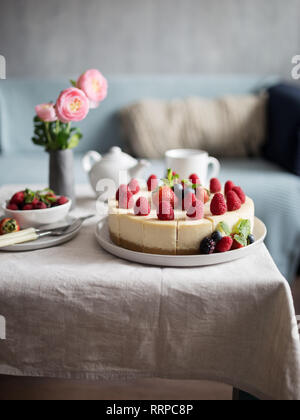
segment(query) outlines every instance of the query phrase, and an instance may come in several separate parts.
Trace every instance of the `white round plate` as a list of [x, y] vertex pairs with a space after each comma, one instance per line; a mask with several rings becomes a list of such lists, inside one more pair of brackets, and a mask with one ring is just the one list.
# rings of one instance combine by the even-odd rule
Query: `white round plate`
[[259, 244], [263, 243], [267, 234], [267, 230], [265, 224], [260, 219], [255, 218], [254, 234], [256, 239], [255, 243], [244, 248], [224, 253], [218, 253], [210, 255], [181, 255], [173, 256], [165, 255], [149, 254], [131, 251], [120, 247], [116, 245], [111, 241], [109, 233], [107, 218], [105, 218], [97, 225], [96, 234], [97, 241], [103, 249], [116, 256], [122, 259], [141, 264], [151, 265], [163, 267], [192, 267], [214, 265], [232, 261], [245, 257], [254, 252]]
[[[51, 236], [38, 239], [38, 240], [21, 244], [19, 244], [3, 248], [0, 248], [0, 252], [21, 252], [34, 251], [54, 247], [68, 242], [74, 238], [79, 232], [82, 226], [71, 233], [60, 237], [51, 237]], [[75, 219], [68, 216], [63, 223], [62, 221], [56, 226], [59, 227], [59, 225], [64, 226], [71, 223], [75, 221]]]

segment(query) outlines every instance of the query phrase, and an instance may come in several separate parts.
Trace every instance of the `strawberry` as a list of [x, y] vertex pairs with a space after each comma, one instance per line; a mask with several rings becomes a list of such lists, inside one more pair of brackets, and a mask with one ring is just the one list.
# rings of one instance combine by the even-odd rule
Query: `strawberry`
[[119, 208], [124, 209], [129, 209], [133, 208], [134, 204], [134, 202], [133, 195], [131, 191], [127, 190], [127, 191], [124, 195], [124, 193], [121, 194], [120, 192], [119, 201]]
[[69, 201], [66, 197], [62, 196], [58, 198], [56, 202], [56, 205], [59, 206], [63, 205], [69, 202]]
[[48, 208], [46, 204], [43, 202], [39, 201], [34, 207], [35, 210], [43, 210]]
[[245, 204], [246, 200], [246, 195], [242, 189], [241, 187], [236, 186], [232, 188], [232, 192], [233, 191], [236, 193], [240, 200], [242, 204]]
[[119, 201], [120, 197], [120, 195], [126, 195], [128, 191], [128, 185], [122, 184], [117, 191], [116, 196], [116, 200]]
[[138, 179], [132, 179], [128, 185], [128, 188], [132, 193], [134, 195], [138, 194], [140, 192], [140, 188], [139, 183], [137, 180]]
[[210, 192], [214, 194], [217, 193], [221, 192], [222, 188], [222, 186], [220, 182], [217, 178], [213, 178], [212, 180], [211, 178], [210, 185]]
[[235, 211], [240, 209], [242, 205], [241, 201], [237, 194], [232, 190], [233, 191], [229, 191], [227, 195], [227, 205], [228, 211]]
[[153, 202], [156, 208], [158, 208], [160, 203], [163, 202], [168, 202], [172, 205], [173, 209], [174, 209], [177, 204], [178, 200], [174, 192], [170, 187], [166, 186], [161, 186], [158, 191], [153, 194]]
[[7, 205], [7, 208], [8, 210], [17, 211], [19, 210], [19, 207], [15, 204], [11, 203]]
[[212, 214], [215, 215], [222, 215], [226, 213], [227, 211], [227, 207], [224, 196], [220, 193], [216, 193], [211, 203], [210, 209]]
[[34, 209], [36, 207], [32, 205], [34, 204], [27, 204], [25, 205], [24, 205], [22, 210], [25, 211], [30, 211]]
[[159, 181], [158, 180], [157, 176], [155, 175], [151, 175], [148, 179], [147, 184], [149, 193], [150, 192], [156, 190], [158, 186]]
[[23, 191], [19, 191], [21, 192], [18, 192], [11, 198], [10, 203], [13, 204], [18, 205], [16, 206], [22, 205], [25, 199], [25, 192]]
[[198, 220], [203, 219], [204, 215], [204, 204], [202, 201], [196, 200], [187, 211], [187, 216], [196, 220]]
[[173, 221], [175, 218], [174, 210], [173, 207], [169, 201], [163, 201], [159, 203], [159, 206], [157, 214], [159, 220], [166, 221]]
[[230, 180], [226, 182], [225, 187], [225, 196], [226, 196], [228, 192], [232, 190], [235, 186], [235, 184]]
[[190, 180], [192, 184], [197, 185], [201, 185], [201, 182], [197, 174], [192, 174], [191, 176], [190, 174], [189, 180]]
[[146, 197], [140, 197], [136, 202], [134, 209], [134, 214], [137, 216], [147, 216], [149, 215], [151, 210], [149, 202]]
[[216, 251], [221, 253], [230, 251], [232, 247], [233, 243], [233, 239], [229, 236], [225, 237], [224, 237], [217, 243], [216, 247]]
[[18, 223], [15, 219], [9, 218], [5, 218], [0, 221], [0, 235], [3, 235], [11, 233], [20, 231], [20, 227]]
[[183, 200], [182, 203], [182, 210], [188, 210], [191, 206], [196, 205], [197, 200], [195, 194], [190, 192], [189, 193], [185, 195]]
[[210, 199], [208, 191], [203, 187], [197, 187], [196, 192], [196, 199], [202, 201], [205, 205], [208, 201], [209, 202]]

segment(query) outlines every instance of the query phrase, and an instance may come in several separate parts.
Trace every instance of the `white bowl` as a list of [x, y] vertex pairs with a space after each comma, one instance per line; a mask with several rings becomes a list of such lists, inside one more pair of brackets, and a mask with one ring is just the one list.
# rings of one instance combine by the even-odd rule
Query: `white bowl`
[[65, 219], [71, 208], [72, 202], [69, 198], [69, 202], [63, 205], [46, 209], [36, 210], [21, 211], [21, 210], [16, 211], [7, 209], [8, 202], [5, 202], [2, 206], [6, 217], [13, 218], [17, 220], [22, 230], [31, 227], [38, 228], [44, 225], [53, 224], [61, 221]]

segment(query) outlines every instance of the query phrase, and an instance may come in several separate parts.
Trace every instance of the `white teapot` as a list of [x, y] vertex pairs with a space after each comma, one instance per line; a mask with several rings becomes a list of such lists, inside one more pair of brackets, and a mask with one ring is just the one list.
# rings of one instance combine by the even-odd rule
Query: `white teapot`
[[125, 153], [118, 147], [113, 147], [106, 155], [102, 156], [97, 151], [91, 151], [86, 154], [82, 160], [82, 164], [85, 171], [89, 176], [90, 182], [97, 195], [98, 195], [97, 189], [97, 185], [100, 180], [108, 179], [114, 181], [117, 188], [121, 184], [125, 183], [126, 184], [133, 178], [138, 178], [141, 176], [144, 169], [150, 166], [150, 162], [146, 160], [142, 160], [138, 161], [129, 155]]

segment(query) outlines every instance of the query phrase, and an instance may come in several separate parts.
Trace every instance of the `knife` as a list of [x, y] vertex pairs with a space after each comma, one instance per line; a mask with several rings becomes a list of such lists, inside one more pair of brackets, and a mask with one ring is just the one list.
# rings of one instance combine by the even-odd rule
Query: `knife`
[[90, 215], [88, 216], [79, 218], [69, 225], [54, 229], [43, 230], [32, 228], [26, 229], [21, 231], [3, 235], [0, 236], [0, 248], [2, 248], [10, 246], [27, 242], [34, 241], [41, 238], [49, 236], [53, 236], [58, 237], [66, 235], [71, 234], [81, 227], [85, 220], [92, 218], [96, 215]]

